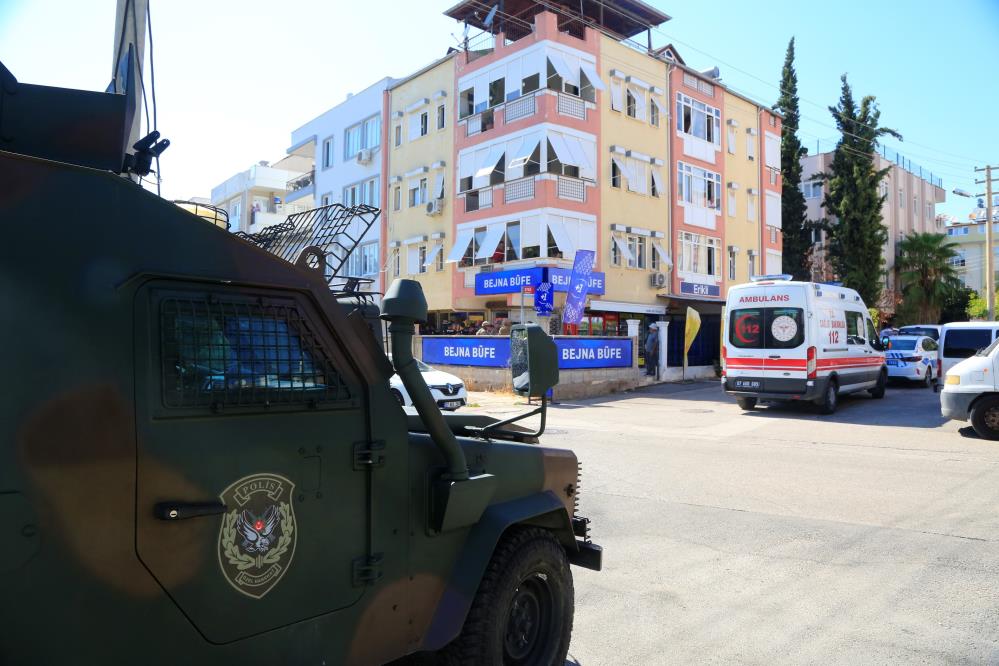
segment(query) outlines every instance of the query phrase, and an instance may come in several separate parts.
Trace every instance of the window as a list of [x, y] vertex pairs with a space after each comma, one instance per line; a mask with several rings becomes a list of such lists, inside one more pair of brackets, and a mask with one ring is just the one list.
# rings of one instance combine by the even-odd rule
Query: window
[[750, 278], [756, 275], [755, 268], [755, 258], [753, 254], [748, 254], [748, 274]]
[[727, 129], [727, 152], [734, 155], [736, 152], [736, 131], [734, 127], [730, 126]]
[[540, 86], [540, 74], [533, 74], [522, 79], [522, 84], [521, 93], [526, 94], [538, 90]]
[[334, 157], [333, 153], [334, 147], [334, 141], [333, 137], [329, 137], [323, 141], [322, 168], [325, 169], [332, 167], [334, 163]]
[[656, 127], [658, 127], [660, 123], [659, 118], [659, 111], [658, 106], [655, 102], [650, 95], [649, 106], [649, 112], [650, 124]]
[[679, 270], [685, 272], [705, 275], [720, 276], [721, 272], [718, 253], [720, 249], [718, 239], [685, 232], [680, 232], [680, 253]]
[[755, 150], [756, 144], [755, 137], [751, 134], [747, 134], [747, 156], [748, 160], [753, 161], [755, 160]]
[[804, 343], [804, 314], [802, 308], [765, 308], [742, 308], [733, 310], [730, 314], [729, 329], [729, 342], [735, 347], [745, 349], [793, 349]]
[[378, 262], [378, 242], [370, 242], [359, 246], [350, 254], [348, 258], [346, 274], [353, 277], [366, 276], [377, 274], [379, 269]]
[[550, 227], [547, 231], [547, 257], [552, 258], [563, 258], [564, 254], [562, 250], [559, 247], [552, 233]]
[[655, 241], [651, 241], [653, 244], [649, 251], [649, 261], [651, 270], [656, 271], [660, 271], [660, 262], [659, 251], [655, 249]]
[[729, 252], [728, 259], [728, 280], [736, 280], [736, 252]]
[[618, 166], [616, 161], [612, 159], [611, 166], [611, 186], [615, 188], [621, 188], [622, 184], [621, 182], [622, 176], [621, 171]]
[[229, 217], [229, 221], [236, 229], [240, 228], [241, 206], [241, 200], [237, 198], [230, 202], [228, 209]]
[[429, 119], [428, 112], [425, 111], [420, 114], [420, 130], [419, 134], [421, 137], [428, 135], [429, 123]]
[[488, 107], [494, 107], [505, 102], [505, 78], [499, 78], [489, 83], [488, 90]]
[[[520, 221], [515, 221], [506, 224], [501, 235], [491, 235], [490, 231], [495, 231], [494, 227], [479, 227], [474, 230], [472, 239], [464, 255], [458, 265], [464, 267], [475, 265], [497, 264], [526, 258], [526, 247], [523, 252], [520, 245], [521, 234]], [[497, 243], [491, 254], [485, 257], [479, 258], [478, 255], [487, 241]], [[537, 257], [539, 252], [534, 252], [530, 256]]]
[[913, 197], [913, 204], [912, 208], [914, 216], [918, 216], [919, 207], [918, 204], [918, 198], [915, 194]]
[[852, 345], [861, 345], [866, 344], [864, 326], [863, 315], [857, 312], [845, 311], [846, 323], [846, 343]]
[[778, 181], [778, 177], [779, 171], [778, 169], [772, 167], [768, 167], [769, 179], [769, 183], [772, 185], [777, 185]]
[[342, 202], [346, 206], [353, 206], [362, 204], [379, 207], [379, 183], [377, 178], [373, 178], [362, 182], [349, 185], [344, 188]]
[[420, 245], [418, 251], [418, 273], [422, 274], [427, 272], [428, 269], [426, 265], [427, 253], [427, 245]]
[[930, 203], [926, 203], [925, 206], [925, 216], [927, 220], [928, 220], [932, 219], [933, 215], [932, 214], [932, 206]]
[[393, 189], [393, 210], [398, 211], [401, 209], [401, 187], [396, 185]]
[[735, 217], [737, 213], [736, 211], [737, 207], [736, 196], [736, 191], [730, 188], [728, 191], [727, 201], [728, 217]]
[[353, 159], [362, 147], [362, 126], [359, 124], [345, 130], [345, 137], [344, 160]]
[[399, 248], [394, 248], [392, 251], [392, 255], [391, 259], [392, 263], [392, 269], [393, 277], [399, 277], [401, 272], [401, 254]]
[[445, 128], [446, 124], [445, 106], [446, 105], [442, 104], [437, 106], [437, 124], [436, 126], [438, 130]]
[[344, 160], [354, 159], [362, 149], [375, 149], [380, 146], [381, 119], [379, 115], [375, 115], [345, 130], [344, 151]]
[[943, 356], [947, 358], [968, 358], [974, 355], [978, 350], [988, 347], [992, 342], [992, 330], [984, 329], [954, 329], [947, 331], [944, 339]]
[[768, 225], [768, 229], [770, 237], [770, 244], [777, 244], [777, 227], [771, 226]]
[[445, 263], [445, 254], [442, 247], [437, 253], [435, 257], [435, 272], [443, 272]]
[[621, 266], [622, 262], [622, 255], [617, 243], [612, 235], [610, 239], [611, 253], [611, 263], [615, 266]]
[[610, 83], [610, 94], [611, 110], [617, 111], [621, 111], [623, 106], [622, 82], [619, 80], [612, 80]]
[[282, 404], [304, 408], [349, 399], [350, 392], [332, 365], [321, 341], [294, 301], [270, 299], [230, 298], [214, 295], [195, 298], [164, 298], [160, 304], [160, 332], [163, 402], [168, 407], [206, 407], [266, 405], [269, 409]]
[[753, 194], [747, 194], [747, 220], [750, 222], [756, 222], [756, 210], [757, 212], [756, 196]]
[[898, 193], [899, 207], [903, 209], [905, 208], [905, 200], [903, 188], [899, 186]]
[[332, 194], [328, 193], [321, 196], [321, 206], [326, 207], [324, 206], [329, 206], [332, 202]]
[[805, 199], [821, 198], [823, 189], [823, 185], [822, 181], [809, 181], [801, 183], [800, 187]]
[[459, 93], [459, 119], [465, 118], [474, 114], [474, 88], [469, 88]]
[[629, 117], [636, 118], [636, 99], [631, 90], [626, 90], [626, 113]]
[[769, 125], [772, 127], [776, 127], [776, 117], [769, 114], [768, 119]]
[[419, 197], [419, 186], [415, 183], [411, 183], [408, 192], [408, 206], [413, 207], [417, 206], [420, 202]]
[[655, 171], [656, 167], [653, 165], [649, 170], [649, 191], [651, 196], [658, 197], [662, 194], [659, 190], [657, 186], [657, 176]]
[[677, 162], [678, 189], [677, 193], [679, 201], [689, 203], [695, 206], [721, 210], [721, 175], [683, 162]]
[[394, 125], [394, 145], [398, 147], [402, 142], [402, 125]]
[[636, 236], [635, 239], [636, 243], [634, 253], [636, 258], [637, 268], [644, 269], [647, 267], [647, 240], [645, 236]]
[[420, 199], [419, 203], [422, 204], [426, 203], [428, 200], [428, 178], [422, 178], [419, 182], [419, 193]]
[[707, 141], [716, 145], [720, 145], [720, 111], [697, 100], [691, 98], [678, 92], [676, 97], [677, 123], [677, 130], [688, 135]]

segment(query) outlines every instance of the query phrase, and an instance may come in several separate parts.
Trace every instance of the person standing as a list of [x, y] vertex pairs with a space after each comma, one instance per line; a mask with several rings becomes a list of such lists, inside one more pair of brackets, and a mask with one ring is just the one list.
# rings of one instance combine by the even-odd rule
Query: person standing
[[657, 372], [658, 363], [659, 343], [658, 324], [654, 322], [649, 325], [644, 347], [645, 353], [646, 376], [655, 376]]
[[499, 328], [498, 334], [504, 336], [509, 336], [511, 331], [511, 324], [510, 319], [504, 318]]

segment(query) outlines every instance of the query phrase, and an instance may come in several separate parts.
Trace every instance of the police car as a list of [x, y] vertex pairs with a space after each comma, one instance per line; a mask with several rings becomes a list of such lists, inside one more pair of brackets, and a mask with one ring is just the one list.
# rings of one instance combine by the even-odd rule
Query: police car
[[936, 342], [929, 336], [912, 335], [900, 335], [889, 338], [887, 351], [885, 353], [889, 379], [903, 379], [922, 383], [929, 388], [933, 386], [937, 361], [938, 347]]

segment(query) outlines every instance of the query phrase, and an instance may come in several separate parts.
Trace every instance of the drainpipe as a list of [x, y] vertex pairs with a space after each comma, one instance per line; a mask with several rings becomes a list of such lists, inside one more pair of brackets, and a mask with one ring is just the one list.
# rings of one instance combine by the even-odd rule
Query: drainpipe
[[389, 322], [393, 364], [426, 428], [432, 439], [445, 458], [448, 470], [443, 479], [449, 481], [468, 481], [469, 475], [465, 455], [440, 411], [417, 365], [412, 353], [412, 342], [415, 324], [426, 322], [428, 306], [420, 283], [414, 280], [397, 279], [390, 286], [381, 302], [381, 319]]

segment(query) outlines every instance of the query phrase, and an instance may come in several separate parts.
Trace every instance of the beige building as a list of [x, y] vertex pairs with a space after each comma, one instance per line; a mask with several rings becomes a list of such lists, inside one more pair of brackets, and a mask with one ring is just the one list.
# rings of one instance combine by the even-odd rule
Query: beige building
[[272, 165], [264, 160], [246, 170], [236, 174], [212, 189], [211, 204], [227, 211], [231, 232], [256, 233], [267, 227], [285, 220], [288, 215], [311, 208], [311, 200], [286, 203], [286, 198], [289, 192], [289, 182], [301, 177], [312, 170], [312, 162], [310, 158], [294, 155], [289, 155]]
[[[895, 311], [894, 295], [896, 287], [894, 268], [898, 242], [911, 233], [945, 233], [943, 220], [936, 215], [936, 205], [945, 201], [946, 194], [940, 179], [894, 152], [882, 147], [875, 166], [879, 169], [890, 168], [889, 172], [881, 184], [881, 192], [886, 198], [882, 208], [882, 221], [888, 231], [888, 239], [882, 254], [885, 258], [884, 279], [886, 287], [879, 308], [889, 312]], [[805, 196], [809, 221], [823, 219], [827, 214], [822, 207], [825, 185], [813, 176], [830, 170], [833, 156], [832, 151], [802, 157], [802, 190]], [[813, 260], [813, 279], [820, 282], [835, 278], [827, 255], [828, 241], [826, 232], [816, 233]]]
[[386, 256], [384, 262], [388, 283], [399, 277], [419, 280], [422, 285], [431, 311], [449, 310], [452, 306], [452, 278], [445, 261], [453, 242], [454, 178], [453, 164], [455, 111], [452, 92], [455, 88], [453, 52], [408, 77], [398, 80], [386, 92], [388, 108], [387, 143], [385, 172], [387, 180], [384, 214]]
[[[983, 295], [985, 286], [985, 252], [986, 242], [985, 209], [975, 209], [969, 217], [970, 221], [951, 224], [946, 227], [947, 240], [954, 244], [957, 256], [951, 261], [964, 285]], [[992, 267], [994, 272], [999, 272], [999, 247], [993, 247]], [[994, 239], [999, 237], [999, 210], [993, 213], [993, 229]]]
[[[725, 151], [723, 186], [726, 198], [724, 219], [726, 246], [724, 256], [726, 281], [729, 286], [749, 282], [752, 275], [781, 273], [780, 254], [771, 252], [770, 261], [761, 245], [761, 225], [760, 160], [761, 152], [759, 125], [760, 105], [726, 89], [724, 103], [727, 116], [723, 130]], [[775, 245], [781, 230], [778, 226], [770, 226], [763, 232], [773, 234]]]

